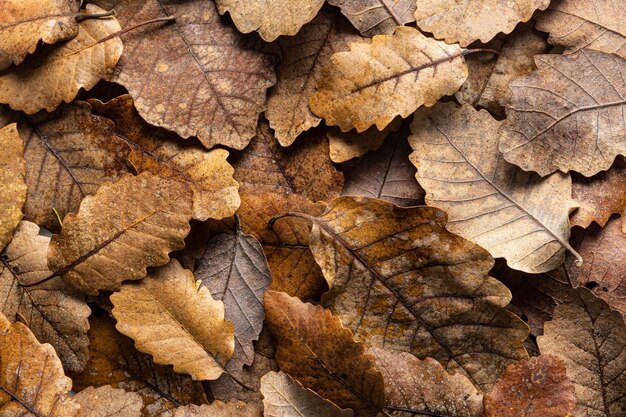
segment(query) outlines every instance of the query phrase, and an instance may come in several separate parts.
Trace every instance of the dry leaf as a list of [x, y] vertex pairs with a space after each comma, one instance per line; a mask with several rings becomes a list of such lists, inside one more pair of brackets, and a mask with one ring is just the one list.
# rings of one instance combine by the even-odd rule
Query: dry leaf
[[40, 342], [52, 344], [66, 369], [77, 372], [82, 371], [88, 359], [88, 349], [89, 341], [87, 337], [89, 326], [88, 317], [91, 312], [82, 295], [59, 277], [48, 279], [52, 274], [47, 265], [47, 249], [51, 238], [39, 235], [40, 229], [35, 223], [22, 221], [18, 227], [12, 240], [2, 254], [0, 261], [0, 310], [10, 322], [21, 321], [27, 325]]
[[367, 351], [374, 356], [377, 366], [383, 373], [385, 381], [385, 411], [393, 417], [416, 416], [477, 417], [483, 417], [482, 395], [465, 376], [460, 374], [450, 375], [445, 370], [437, 361], [431, 358], [420, 360], [407, 352], [396, 352], [378, 348], [371, 348]]
[[244, 365], [251, 365], [255, 355], [253, 341], [257, 340], [262, 329], [265, 316], [263, 305], [263, 295], [269, 287], [272, 279], [261, 244], [252, 236], [244, 234], [237, 221], [235, 234], [220, 234], [210, 239], [207, 243], [202, 257], [198, 260], [194, 272], [196, 279], [200, 280], [205, 287], [209, 289], [213, 298], [224, 302], [225, 310], [225, 319], [231, 321], [234, 327], [235, 346], [233, 356], [229, 362], [227, 368], [231, 374], [238, 375], [241, 371]]
[[601, 172], [590, 178], [586, 178], [578, 174], [572, 174], [572, 196], [580, 205], [579, 209], [574, 212], [570, 218], [572, 226], [589, 227], [594, 221], [601, 226], [605, 225], [612, 214], [620, 214], [626, 210], [626, 162], [623, 157], [618, 157], [612, 167], [607, 172]]
[[133, 392], [127, 392], [122, 389], [115, 389], [110, 386], [103, 386], [98, 388], [89, 387], [76, 394], [73, 399], [80, 404], [80, 417], [140, 417], [143, 405], [142, 399], [140, 395]]
[[192, 272], [181, 267], [177, 260], [173, 260], [166, 266], [158, 269], [139, 282], [123, 284], [121, 290], [110, 297], [113, 307], [112, 313], [117, 321], [116, 329], [134, 340], [138, 350], [152, 355], [156, 364], [172, 364], [176, 372], [190, 374], [194, 380], [209, 380], [218, 378], [224, 372], [226, 364], [233, 354], [234, 347], [233, 324], [224, 320], [224, 303], [212, 298], [209, 290], [195, 282]]
[[131, 31], [123, 36], [126, 53], [122, 56], [114, 80], [127, 88], [139, 113], [148, 123], [174, 131], [183, 137], [197, 136], [206, 148], [219, 144], [242, 150], [255, 134], [258, 116], [266, 107], [266, 90], [276, 82], [274, 71], [276, 56], [269, 53], [275, 50], [252, 37], [242, 35], [219, 15], [213, 1], [195, 0], [182, 2], [177, 0], [120, 0], [115, 3], [116, 15], [124, 27], [130, 27], [144, 21], [172, 16], [176, 18], [174, 22], [155, 24]]
[[[43, 109], [51, 112], [63, 102], [71, 102], [81, 89], [90, 90], [102, 79], [109, 79], [123, 51], [122, 41], [117, 37], [110, 37], [121, 30], [120, 24], [114, 17], [107, 18], [83, 20], [79, 25], [78, 35], [69, 41], [46, 51], [47, 53], [31, 57], [18, 67], [0, 73], [0, 102], [9, 104], [14, 110], [20, 110], [32, 115]], [[105, 11], [94, 5], [87, 5], [87, 12], [92, 13], [100, 13]]]
[[243, 2], [239, 0], [216, 0], [217, 7], [221, 15], [228, 11], [234, 23], [241, 32], [246, 33], [257, 31], [265, 41], [272, 42], [282, 35], [292, 36], [297, 34], [302, 26], [314, 18], [324, 3], [324, 0], [292, 0], [288, 2], [280, 0], [255, 0]]
[[519, 22], [524, 22], [528, 21], [536, 9], [543, 10], [550, 4], [550, 0], [519, 0], [515, 1], [487, 0], [476, 1], [472, 0], [458, 0], [454, 1], [442, 0], [425, 0], [417, 2], [417, 7], [415, 11], [415, 17], [418, 27], [423, 31], [433, 33], [437, 39], [443, 39], [449, 43], [459, 43], [464, 47], [477, 40], [486, 43], [500, 32], [507, 34], [511, 32]]
[[450, 102], [417, 112], [414, 118], [410, 143], [414, 150], [411, 159], [418, 169], [417, 179], [427, 192], [426, 200], [427, 204], [442, 208], [450, 214], [448, 229], [486, 248], [495, 257], [505, 257], [510, 267], [531, 273], [540, 273], [550, 271], [563, 263], [566, 248], [575, 253], [569, 244], [569, 214], [577, 205], [571, 198], [571, 180], [567, 174], [558, 173], [543, 179], [532, 173], [526, 173], [503, 160], [498, 150], [498, 130], [501, 124], [484, 110], [478, 111], [468, 105], [460, 107]]
[[161, 266], [169, 261], [168, 253], [184, 246], [184, 237], [188, 234], [192, 200], [191, 190], [180, 182], [145, 173], [135, 177], [128, 174], [115, 183], [104, 183], [95, 194], [84, 198], [77, 213], [65, 216], [61, 233], [52, 237], [48, 252], [48, 264], [55, 274], [60, 276], [83, 292], [94, 295], [100, 290], [118, 290], [123, 280], [144, 278], [147, 266]]
[[313, 390], [319, 395], [343, 408], [351, 408], [359, 416], [374, 417], [384, 406], [383, 375], [377, 370], [372, 357], [364, 353], [363, 345], [353, 340], [351, 332], [342, 325], [338, 317], [331, 315], [330, 311], [301, 301], [284, 293], [270, 291], [265, 294], [265, 305], [268, 325], [276, 344], [276, 358], [281, 370], [290, 374], [305, 387]]
[[285, 195], [299, 194], [314, 201], [331, 199], [338, 196], [343, 186], [343, 174], [336, 170], [329, 158], [328, 141], [323, 132], [317, 129], [306, 134], [293, 148], [283, 149], [272, 134], [267, 122], [261, 121], [259, 126], [257, 135], [246, 149], [232, 158], [232, 164], [235, 169], [235, 178], [240, 185], [240, 193], [256, 194], [271, 192]]
[[253, 405], [238, 401], [224, 403], [220, 401], [216, 401], [209, 405], [203, 405], [199, 406], [193, 405], [177, 408], [174, 414], [174, 417], [261, 417], [263, 412]]
[[408, 351], [421, 358], [431, 357], [441, 362], [448, 371], [466, 374], [477, 387], [487, 390], [507, 364], [528, 357], [522, 343], [528, 334], [528, 328], [521, 320], [503, 308], [510, 300], [510, 292], [496, 280], [486, 275], [493, 264], [493, 258], [482, 248], [445, 230], [447, 218], [444, 212], [430, 207], [401, 208], [380, 200], [358, 197], [342, 197], [333, 201], [322, 216], [315, 218], [306, 216], [314, 222], [310, 240], [311, 249], [329, 284], [330, 290], [321, 300], [361, 340], [371, 346]]
[[361, 133], [355, 131], [343, 132], [339, 129], [335, 127], [327, 129], [327, 137], [329, 138], [330, 152], [330, 157], [333, 162], [340, 163], [348, 161], [354, 158], [360, 158], [369, 151], [374, 151], [380, 148], [387, 137], [399, 131], [403, 126], [401, 118], [397, 117], [385, 128], [381, 132], [374, 126]]
[[293, 380], [289, 375], [282, 372], [271, 372], [261, 377], [261, 391], [264, 398], [263, 402], [264, 406], [264, 417], [290, 417], [294, 416], [307, 417], [352, 417], [354, 413], [350, 410], [342, 410], [331, 402], [319, 396], [314, 392], [309, 389], [304, 388], [301, 384]]
[[149, 125], [143, 121], [134, 108], [132, 99], [128, 94], [105, 103], [95, 99], [90, 101], [96, 114], [110, 118], [115, 122], [116, 134], [126, 142], [132, 150], [128, 159], [138, 172], [147, 171], [180, 181], [188, 185], [193, 190], [193, 217], [198, 220], [219, 219], [232, 216], [240, 204], [237, 182], [233, 179], [234, 169], [226, 162], [229, 152], [223, 149], [206, 150], [180, 141], [176, 134]]
[[319, 84], [318, 90], [308, 101], [313, 113], [325, 119], [328, 125], [337, 126], [344, 132], [354, 128], [360, 133], [375, 124], [379, 130], [384, 129], [396, 116], [407, 117], [422, 105], [431, 106], [442, 96], [454, 93], [463, 83], [467, 76], [467, 68], [464, 61], [464, 55], [468, 52], [455, 45], [451, 45], [426, 37], [414, 28], [400, 26], [393, 35], [379, 35], [373, 38], [371, 44], [352, 44], [350, 52], [338, 52], [331, 57], [331, 64], [324, 68], [324, 75]]
[[484, 397], [485, 415], [492, 417], [508, 417], [512, 416], [535, 417], [565, 417], [569, 415], [576, 405], [576, 399], [574, 395], [574, 386], [568, 379], [563, 362], [557, 357], [549, 355], [542, 355], [510, 365], [496, 383], [491, 392]]
[[414, 21], [414, 13], [416, 6], [415, 0], [328, 0], [329, 4], [340, 7], [343, 13], [360, 32], [364, 36], [370, 37], [380, 34], [391, 34], [397, 26], [401, 26]]
[[587, 48], [617, 55], [626, 60], [626, 10], [620, 0], [553, 0], [546, 11], [537, 15], [537, 29], [550, 33], [549, 42], [555, 45], [561, 45], [567, 48], [567, 52], [575, 52], [583, 48]]
[[557, 55], [537, 55], [535, 60], [539, 69], [528, 76], [518, 79], [510, 85], [513, 95], [510, 103], [507, 107], [507, 118], [503, 126], [500, 147], [505, 159], [527, 170], [535, 171], [544, 176], [558, 170], [565, 172], [573, 170], [589, 177], [610, 167], [618, 154], [626, 155], [626, 126], [623, 116], [626, 105], [626, 80], [622, 77], [626, 70], [626, 61], [616, 56], [590, 50], [581, 50], [578, 54], [569, 56]]
[[626, 325], [618, 312], [612, 311], [605, 302], [597, 298], [586, 288], [578, 288], [566, 303], [556, 307], [553, 320], [544, 324], [544, 336], [536, 338], [542, 354], [549, 354], [559, 357], [565, 364], [568, 376], [575, 386], [575, 393], [578, 403], [572, 415], [594, 417], [617, 417], [626, 414], [626, 396], [624, 390], [626, 386]]
[[329, 64], [331, 55], [336, 52], [348, 50], [351, 42], [363, 42], [362, 38], [352, 33], [350, 27], [335, 13], [323, 10], [310, 24], [305, 25], [295, 37], [282, 37], [278, 42], [282, 50], [283, 58], [277, 67], [277, 83], [270, 93], [266, 115], [271, 127], [275, 130], [276, 138], [282, 146], [290, 146], [302, 132], [318, 125], [322, 120], [309, 111], [308, 100], [317, 87], [322, 74], [323, 67]]
[[24, 146], [16, 125], [11, 124], [0, 129], [0, 143], [2, 143], [2, 152], [0, 152], [0, 250], [4, 249], [11, 239], [14, 232], [23, 216], [22, 210], [27, 196], [27, 187], [25, 181], [25, 171]]
[[17, 65], [21, 64], [27, 55], [34, 53], [40, 41], [46, 44], [52, 44], [74, 38], [78, 33], [78, 27], [76, 20], [78, 9], [76, 2], [71, 0], [4, 0], [0, 13], [0, 72], [13, 64]]
[[68, 396], [72, 386], [72, 381], [64, 375], [61, 363], [50, 344], [40, 344], [35, 337], [26, 326], [19, 322], [10, 324], [4, 316], [0, 313], [0, 362], [2, 366], [0, 370], [0, 412], [3, 416], [14, 417], [31, 415], [49, 417], [78, 417], [79, 405]]

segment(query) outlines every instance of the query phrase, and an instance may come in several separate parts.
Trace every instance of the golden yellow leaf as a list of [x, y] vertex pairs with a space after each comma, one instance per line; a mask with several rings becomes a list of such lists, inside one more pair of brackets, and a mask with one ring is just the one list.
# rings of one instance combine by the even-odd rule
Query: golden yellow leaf
[[2, 152], [0, 152], [0, 250], [4, 249], [11, 239], [14, 232], [23, 216], [22, 210], [26, 199], [27, 191], [27, 187], [25, 183], [25, 172], [24, 145], [17, 129], [16, 124], [11, 124], [0, 129], [0, 143], [2, 143]]
[[97, 388], [89, 387], [76, 394], [73, 399], [80, 404], [80, 410], [79, 417], [140, 417], [143, 403], [140, 395], [133, 392], [128, 392], [122, 389], [116, 389], [107, 385]]

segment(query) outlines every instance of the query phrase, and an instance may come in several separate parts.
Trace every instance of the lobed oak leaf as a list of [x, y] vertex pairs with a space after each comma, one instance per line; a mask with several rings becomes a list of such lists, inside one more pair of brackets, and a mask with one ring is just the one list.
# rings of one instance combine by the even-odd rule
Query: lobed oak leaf
[[183, 268], [177, 260], [171, 260], [169, 264], [156, 270], [139, 282], [123, 284], [120, 291], [111, 295], [110, 299], [113, 305], [112, 315], [117, 321], [116, 328], [122, 333], [132, 338], [138, 350], [150, 354], [157, 364], [172, 364], [175, 371], [191, 375], [194, 380], [209, 380], [218, 378], [225, 370], [226, 365], [232, 356], [235, 348], [233, 323], [224, 320], [224, 302], [213, 299], [209, 290], [195, 282], [192, 272]]
[[[50, 48], [46, 53], [31, 57], [20, 66], [0, 72], [0, 102], [5, 103], [15, 110], [20, 110], [28, 114], [33, 114], [43, 109], [50, 112], [57, 108], [62, 102], [70, 102], [75, 98], [81, 89], [90, 90], [102, 79], [109, 79], [123, 51], [122, 41], [114, 35], [121, 31], [119, 23], [114, 17], [99, 19], [90, 19], [80, 22], [77, 36], [67, 42]], [[91, 4], [86, 9], [90, 14], [103, 13], [103, 9]]]
[[23, 216], [22, 210], [27, 196], [27, 186], [25, 183], [25, 172], [24, 145], [17, 128], [16, 124], [10, 124], [0, 129], [0, 141], [2, 144], [2, 152], [0, 152], [0, 250], [4, 249], [11, 239], [14, 232]]
[[79, 417], [137, 417], [141, 416], [141, 410], [143, 406], [143, 401], [139, 394], [132, 392], [128, 392], [122, 389], [116, 389], [109, 386], [102, 386], [98, 388], [89, 387], [77, 393], [73, 399], [80, 404]]
[[500, 32], [507, 34], [511, 32], [519, 22], [527, 22], [536, 10], [544, 10], [550, 5], [550, 0], [520, 0], [513, 2], [503, 2], [499, 0], [458, 0], [453, 2], [445, 0], [425, 0], [417, 2], [417, 7], [415, 11], [415, 19], [418, 27], [423, 31], [433, 33], [436, 39], [443, 39], [449, 43], [458, 43], [462, 46], [466, 46], [476, 40], [486, 43]]
[[571, 198], [571, 180], [567, 174], [558, 173], [542, 179], [533, 173], [526, 173], [503, 160], [498, 150], [498, 129], [502, 125], [485, 111], [478, 111], [468, 105], [459, 107], [453, 103], [445, 103], [416, 113], [412, 126], [413, 135], [409, 139], [414, 151], [410, 160], [418, 167], [417, 179], [427, 192], [426, 204], [439, 206], [450, 214], [448, 229], [484, 247], [495, 257], [505, 257], [510, 267], [531, 273], [540, 273], [550, 271], [563, 263], [566, 249], [575, 252], [568, 242], [570, 232], [569, 223], [569, 214], [577, 205]]
[[626, 69], [626, 61], [614, 55], [584, 49], [575, 55], [539, 55], [534, 58], [539, 69], [527, 76], [516, 80], [510, 85], [513, 95], [507, 110], [507, 118], [502, 128], [499, 148], [506, 160], [519, 166], [523, 169], [535, 171], [544, 176], [559, 170], [563, 172], [576, 171], [586, 176], [591, 176], [609, 168], [618, 154], [626, 155], [626, 125], [622, 116], [626, 103], [626, 82], [622, 77]]
[[115, 183], [104, 183], [95, 194], [84, 198], [77, 213], [66, 215], [60, 234], [53, 236], [48, 249], [48, 265], [53, 272], [83, 292], [94, 296], [101, 290], [119, 290], [122, 281], [144, 278], [147, 266], [161, 266], [169, 261], [168, 253], [184, 246], [184, 238], [189, 232], [189, 222], [192, 211], [192, 192], [187, 186], [177, 181], [146, 173], [135, 176], [127, 174]]
[[547, 355], [541, 355], [508, 366], [506, 370], [494, 385], [491, 392], [484, 397], [485, 415], [495, 417], [521, 416], [526, 417], [565, 417], [570, 415], [576, 404], [573, 385], [568, 378], [564, 364], [558, 357]]
[[234, 401], [226, 403], [220, 401], [216, 401], [209, 405], [203, 405], [199, 406], [195, 405], [191, 405], [177, 408], [174, 414], [174, 417], [262, 417], [262, 410], [252, 404], [247, 404], [241, 401]]
[[223, 149], [214, 149], [210, 151], [181, 142], [177, 135], [149, 125], [143, 121], [134, 107], [132, 98], [128, 95], [123, 95], [105, 103], [98, 100], [90, 100], [94, 113], [112, 119], [115, 124], [116, 135], [127, 143], [131, 150], [128, 159], [137, 172], [149, 172], [180, 181], [188, 185], [193, 192], [193, 218], [202, 221], [212, 218], [218, 220], [233, 215], [240, 203], [237, 183], [233, 178], [234, 170], [226, 160], [230, 152]]
[[355, 131], [343, 132], [339, 129], [335, 127], [328, 129], [327, 134], [329, 141], [331, 160], [336, 163], [342, 163], [350, 160], [354, 158], [360, 158], [369, 151], [374, 151], [380, 148], [384, 143], [386, 138], [399, 131], [402, 127], [402, 118], [396, 117], [386, 128], [380, 131], [374, 126], [361, 133]]
[[384, 129], [396, 116], [407, 117], [422, 105], [431, 106], [442, 96], [454, 93], [463, 83], [467, 77], [467, 68], [463, 57], [468, 53], [456, 45], [450, 45], [422, 35], [418, 30], [408, 27], [398, 27], [393, 35], [378, 35], [368, 44], [351, 44], [351, 51], [335, 53], [331, 58], [331, 64], [324, 68], [324, 75], [319, 83], [317, 92], [309, 98], [309, 105], [313, 113], [325, 119], [328, 125], [337, 126], [344, 132], [354, 128], [360, 133], [374, 125], [380, 130]]
[[1, 254], [0, 261], [0, 310], [10, 322], [21, 321], [27, 325], [40, 342], [52, 344], [66, 369], [77, 372], [82, 371], [88, 359], [88, 349], [89, 341], [87, 334], [89, 327], [88, 317], [91, 312], [83, 296], [59, 277], [50, 278], [52, 274], [47, 265], [47, 250], [51, 238], [39, 234], [41, 229], [35, 224], [27, 221], [22, 221], [15, 232], [13, 239]]
[[416, 4], [415, 0], [328, 0], [328, 3], [341, 8], [342, 12], [360, 32], [364, 36], [370, 37], [380, 34], [391, 34], [397, 26], [402, 26], [415, 21], [413, 14], [416, 8]]
[[624, 389], [626, 385], [626, 326], [623, 319], [618, 312], [611, 310], [607, 303], [596, 297], [587, 288], [578, 288], [565, 303], [556, 307], [553, 319], [544, 325], [544, 335], [536, 338], [541, 354], [549, 354], [560, 358], [565, 364], [568, 376], [574, 385], [577, 402], [573, 415], [583, 415], [591, 417], [618, 417], [626, 413], [626, 397]]

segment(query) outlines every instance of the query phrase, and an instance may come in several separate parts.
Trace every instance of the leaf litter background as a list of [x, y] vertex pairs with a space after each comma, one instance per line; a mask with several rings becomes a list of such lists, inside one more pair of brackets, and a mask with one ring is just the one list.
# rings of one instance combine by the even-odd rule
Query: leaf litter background
[[96, 0], [0, 0], [0, 329], [0, 416], [14, 417], [381, 416], [490, 417], [626, 417], [626, 125], [626, 10], [618, 0], [419, 1], [409, 0], [248, 0]]

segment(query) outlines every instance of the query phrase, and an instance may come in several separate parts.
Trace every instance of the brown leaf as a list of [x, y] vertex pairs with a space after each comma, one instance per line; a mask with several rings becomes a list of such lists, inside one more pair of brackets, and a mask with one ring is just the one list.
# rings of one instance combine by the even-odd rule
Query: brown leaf
[[318, 90], [308, 101], [313, 113], [325, 119], [328, 125], [339, 126], [343, 132], [354, 128], [360, 133], [375, 124], [379, 130], [384, 129], [396, 116], [407, 117], [422, 105], [431, 106], [442, 96], [454, 93], [463, 83], [467, 77], [467, 68], [464, 61], [465, 51], [455, 45], [451, 45], [426, 37], [414, 28], [400, 26], [393, 35], [379, 35], [373, 38], [371, 44], [352, 44], [350, 52], [338, 52], [331, 57], [331, 64], [324, 68], [324, 75], [319, 84]]
[[364, 42], [362, 38], [352, 33], [351, 29], [338, 14], [323, 10], [310, 24], [305, 25], [296, 36], [280, 38], [278, 42], [282, 50], [283, 58], [277, 67], [277, 83], [270, 93], [266, 115], [278, 141], [283, 146], [290, 146], [302, 132], [319, 125], [321, 119], [311, 113], [308, 104], [309, 97], [314, 93], [322, 74], [322, 68], [330, 63], [331, 55], [336, 52], [348, 50], [351, 42]]
[[537, 29], [550, 33], [549, 42], [555, 45], [561, 45], [567, 48], [568, 53], [575, 52], [583, 48], [587, 48], [617, 55], [626, 60], [626, 11], [619, 0], [553, 0], [546, 11], [537, 15]]
[[212, 1], [196, 0], [181, 2], [177, 0], [119, 0], [115, 4], [116, 15], [124, 27], [130, 27], [144, 21], [174, 16], [176, 21], [146, 26], [123, 35], [126, 53], [122, 56], [114, 80], [127, 88], [139, 113], [148, 123], [174, 131], [183, 137], [197, 136], [205, 147], [210, 148], [218, 144], [242, 150], [254, 135], [259, 114], [266, 109], [266, 90], [276, 82], [274, 71], [276, 56], [269, 53], [275, 50], [253, 37], [244, 37], [230, 24], [222, 19]]
[[110, 386], [103, 386], [98, 388], [89, 387], [76, 394], [73, 399], [80, 404], [80, 417], [140, 417], [143, 404], [141, 396], [133, 392], [127, 392], [122, 389], [115, 389]]
[[192, 194], [190, 189], [177, 181], [156, 176], [149, 173], [143, 173], [135, 177], [128, 174], [115, 183], [104, 183], [95, 194], [84, 198], [77, 213], [65, 216], [61, 233], [53, 236], [48, 251], [48, 264], [55, 274], [60, 276], [83, 292], [94, 295], [100, 290], [118, 290], [123, 280], [144, 278], [147, 266], [161, 266], [169, 261], [168, 253], [184, 246], [184, 238], [189, 232], [189, 221], [191, 217]]
[[520, 0], [513, 2], [505, 2], [498, 0], [458, 0], [453, 2], [442, 0], [424, 0], [417, 2], [417, 7], [415, 11], [415, 17], [418, 27], [423, 31], [433, 33], [437, 39], [443, 39], [449, 43], [459, 43], [464, 47], [476, 40], [486, 43], [500, 32], [507, 34], [511, 32], [519, 22], [524, 22], [528, 21], [536, 9], [543, 10], [550, 4], [550, 0]]
[[172, 417], [175, 407], [191, 403], [201, 404], [207, 402], [201, 383], [193, 381], [189, 376], [174, 373], [171, 367], [155, 365], [149, 355], [138, 352], [133, 346], [133, 341], [116, 331], [114, 319], [101, 315], [91, 315], [89, 332], [90, 344], [90, 357], [84, 373], [72, 375], [76, 391], [87, 388], [92, 385], [97, 386], [110, 385], [115, 388], [123, 388], [141, 395], [144, 405], [142, 412], [143, 417]]
[[0, 311], [11, 321], [23, 321], [42, 343], [49, 343], [54, 347], [66, 369], [78, 372], [83, 370], [88, 359], [88, 349], [89, 341], [87, 337], [89, 326], [88, 317], [91, 312], [82, 295], [59, 277], [48, 279], [52, 274], [47, 265], [47, 249], [51, 238], [39, 235], [40, 229], [36, 224], [23, 220], [18, 227], [12, 240], [2, 254], [0, 263]]
[[485, 415], [492, 417], [507, 417], [511, 416], [530, 417], [567, 417], [574, 408], [576, 404], [573, 384], [569, 381], [564, 364], [558, 357], [547, 355], [542, 355], [510, 365], [496, 383], [491, 392], [484, 397]]
[[237, 28], [244, 33], [249, 33], [256, 30], [265, 41], [272, 42], [282, 35], [292, 36], [297, 34], [302, 26], [314, 18], [324, 3], [324, 0], [292, 0], [288, 2], [280, 0], [255, 0], [244, 2], [237, 0], [216, 0], [217, 7], [221, 15], [228, 12]]
[[354, 413], [350, 410], [342, 410], [331, 402], [319, 396], [315, 392], [305, 388], [299, 383], [283, 372], [269, 372], [261, 378], [261, 391], [263, 395], [264, 413], [264, 417], [286, 417], [290, 416], [313, 417], [352, 417]]
[[203, 405], [199, 406], [193, 405], [177, 408], [174, 414], [174, 417], [262, 417], [262, 409], [260, 409], [254, 405], [249, 404], [239, 401], [224, 403], [220, 401], [216, 401], [209, 405]]
[[64, 375], [62, 366], [52, 347], [48, 344], [40, 344], [27, 327], [21, 323], [11, 323], [0, 313], [0, 362], [2, 366], [0, 370], [0, 409], [3, 415], [8, 417], [32, 415], [44, 417], [78, 417], [79, 405], [68, 396], [72, 386], [72, 381]]
[[550, 271], [563, 263], [566, 249], [575, 253], [569, 244], [569, 214], [577, 205], [571, 198], [571, 180], [567, 174], [558, 173], [543, 179], [532, 173], [526, 173], [503, 160], [498, 150], [498, 129], [502, 125], [484, 110], [478, 111], [468, 105], [460, 107], [450, 101], [416, 113], [412, 126], [413, 134], [409, 140], [414, 150], [411, 159], [418, 169], [417, 179], [427, 192], [426, 203], [450, 212], [448, 229], [484, 247], [495, 257], [505, 257], [510, 267], [531, 273], [540, 273]]
[[115, 123], [116, 134], [128, 144], [132, 150], [128, 159], [137, 172], [149, 172], [178, 180], [188, 185], [193, 190], [193, 217], [198, 220], [219, 219], [232, 216], [240, 204], [237, 182], [233, 178], [234, 170], [226, 160], [229, 154], [225, 149], [215, 149], [210, 151], [182, 142], [178, 136], [162, 129], [151, 126], [144, 122], [138, 114], [129, 95], [125, 95], [104, 103], [98, 100], [90, 100], [94, 113], [112, 119]]
[[[122, 30], [116, 18], [109, 18], [83, 20], [79, 25], [78, 35], [69, 41], [49, 49], [46, 53], [31, 57], [18, 67], [0, 72], [0, 102], [9, 104], [14, 110], [20, 110], [32, 115], [43, 109], [51, 112], [63, 102], [71, 102], [81, 89], [90, 90], [102, 79], [109, 79], [122, 53], [123, 47], [122, 41], [117, 37], [109, 37]], [[105, 11], [94, 5], [87, 5], [87, 12], [92, 13], [100, 13]]]
[[544, 176], [558, 170], [565, 172], [574, 170], [588, 177], [609, 168], [618, 154], [626, 155], [626, 125], [622, 116], [626, 105], [626, 82], [622, 77], [626, 70], [626, 61], [616, 56], [590, 50], [581, 50], [578, 54], [569, 56], [557, 55], [537, 55], [535, 60], [539, 69], [528, 76], [516, 80], [510, 85], [513, 95], [510, 103], [507, 107], [507, 118], [503, 126], [500, 147], [505, 159], [527, 170], [535, 171]]
[[623, 157], [618, 157], [612, 167], [607, 172], [601, 172], [590, 178], [586, 178], [576, 173], [572, 175], [572, 195], [573, 199], [580, 203], [579, 209], [574, 212], [570, 218], [572, 226], [589, 227], [594, 221], [601, 226], [605, 225], [612, 214], [620, 214], [626, 210], [626, 162]]
[[341, 132], [341, 130], [335, 127], [327, 129], [327, 137], [329, 138], [330, 152], [330, 157], [333, 162], [340, 163], [348, 161], [354, 158], [360, 158], [369, 151], [374, 151], [380, 148], [385, 141], [386, 138], [401, 129], [402, 125], [402, 118], [396, 117], [386, 128], [380, 131], [374, 126], [363, 132], [359, 133], [353, 130], [348, 132]]
[[340, 7], [343, 13], [361, 33], [364, 36], [370, 37], [380, 34], [391, 34], [397, 26], [402, 26], [415, 20], [413, 14], [416, 7], [415, 0], [328, 0], [329, 4]]
[[321, 300], [349, 329], [353, 330], [357, 339], [371, 346], [408, 351], [421, 358], [431, 357], [441, 362], [448, 371], [466, 374], [477, 387], [487, 390], [507, 364], [528, 357], [522, 343], [528, 334], [528, 328], [521, 320], [503, 308], [510, 300], [510, 293], [502, 284], [487, 275], [494, 259], [482, 248], [445, 230], [446, 214], [438, 209], [427, 207], [401, 208], [380, 200], [358, 197], [342, 197], [333, 201], [322, 216], [315, 218], [307, 216], [314, 223], [310, 239], [311, 249], [329, 284], [330, 290]]
[[482, 395], [465, 376], [459, 374], [449, 375], [437, 361], [431, 358], [427, 358], [423, 361], [406, 352], [395, 352], [377, 348], [371, 348], [367, 351], [374, 356], [377, 366], [383, 373], [385, 381], [385, 396], [386, 402], [385, 411], [393, 417], [424, 416], [469, 417], [483, 417]]
[[319, 395], [343, 408], [351, 408], [357, 415], [374, 417], [384, 406], [383, 376], [376, 368], [373, 358], [364, 352], [363, 344], [353, 341], [352, 333], [342, 325], [338, 317], [334, 316], [328, 310], [301, 301], [284, 293], [270, 291], [265, 294], [265, 304], [268, 326], [276, 344], [276, 358], [281, 370], [290, 374], [305, 387], [313, 390]]
[[578, 288], [566, 303], [556, 307], [553, 320], [544, 324], [544, 336], [536, 338], [542, 354], [549, 354], [559, 357], [565, 364], [569, 379], [574, 383], [576, 396], [578, 403], [572, 415], [594, 417], [617, 417], [626, 414], [626, 397], [624, 389], [626, 385], [626, 325], [618, 312], [612, 311], [605, 302], [597, 298], [586, 288]]
[[0, 14], [0, 72], [13, 64], [17, 65], [21, 64], [26, 56], [35, 52], [40, 41], [46, 44], [52, 44], [74, 38], [78, 33], [78, 26], [75, 19], [78, 9], [76, 2], [72, 0], [4, 0], [2, 7], [2, 14]]
[[323, 132], [317, 129], [306, 134], [293, 148], [283, 149], [272, 134], [267, 122], [261, 121], [259, 126], [257, 135], [246, 149], [232, 158], [232, 164], [235, 169], [235, 179], [240, 183], [240, 193], [256, 194], [271, 192], [284, 195], [299, 194], [314, 201], [331, 199], [339, 195], [343, 185], [343, 174], [336, 170], [329, 158], [328, 142]]
[[15, 124], [11, 124], [0, 129], [0, 143], [2, 143], [2, 152], [0, 152], [0, 250], [4, 249], [11, 239], [14, 232], [23, 216], [22, 210], [27, 196], [27, 187], [25, 183], [25, 172], [24, 145]]

